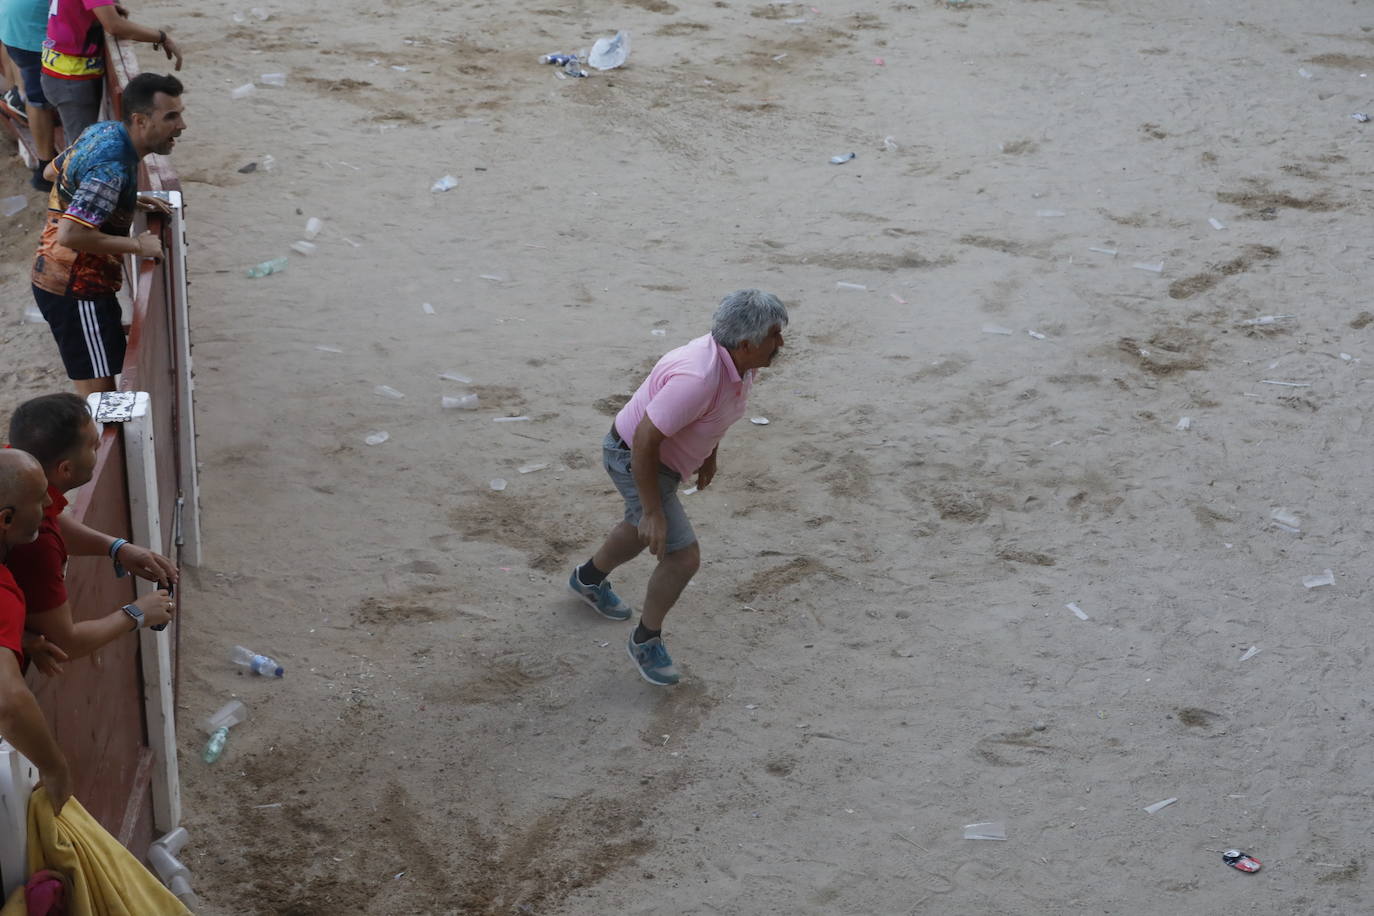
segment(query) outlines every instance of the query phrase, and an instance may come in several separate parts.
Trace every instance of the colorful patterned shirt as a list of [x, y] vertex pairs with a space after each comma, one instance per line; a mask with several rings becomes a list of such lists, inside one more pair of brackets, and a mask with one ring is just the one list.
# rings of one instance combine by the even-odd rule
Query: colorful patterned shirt
[[50, 193], [48, 214], [31, 274], [32, 284], [53, 294], [74, 298], [91, 298], [112, 295], [122, 286], [122, 264], [119, 256], [75, 251], [57, 243], [57, 231], [61, 220], [67, 219], [111, 235], [128, 237], [136, 214], [139, 158], [123, 122], [111, 121], [91, 125], [73, 145], [61, 153], [54, 162], [59, 174]]

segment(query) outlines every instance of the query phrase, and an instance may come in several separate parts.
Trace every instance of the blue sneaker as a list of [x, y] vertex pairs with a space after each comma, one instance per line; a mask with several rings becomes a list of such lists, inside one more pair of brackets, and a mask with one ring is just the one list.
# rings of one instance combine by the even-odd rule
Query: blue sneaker
[[603, 580], [598, 586], [588, 586], [580, 582], [576, 566], [570, 577], [569, 586], [572, 591], [600, 614], [609, 619], [619, 621], [629, 620], [633, 615], [633, 608], [621, 600], [613, 590], [608, 580]]
[[632, 633], [626, 647], [629, 655], [635, 662], [642, 678], [651, 684], [658, 686], [669, 686], [677, 684], [680, 679], [680, 675], [660, 637], [653, 638], [642, 644], [635, 644]]

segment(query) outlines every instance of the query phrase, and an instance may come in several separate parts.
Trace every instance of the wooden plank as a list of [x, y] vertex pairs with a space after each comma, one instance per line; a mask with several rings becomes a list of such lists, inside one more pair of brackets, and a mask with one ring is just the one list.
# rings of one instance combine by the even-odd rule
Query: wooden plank
[[[147, 740], [155, 759], [152, 787], [154, 826], [160, 831], [169, 831], [179, 824], [181, 816], [179, 768], [176, 752], [175, 707], [170, 632], [145, 629], [139, 632]], [[126, 448], [131, 526], [138, 544], [164, 545], [160, 491], [154, 416], [147, 394], [139, 391], [132, 420], [123, 425]], [[140, 580], [139, 593], [147, 594], [156, 588], [156, 584]]]
[[155, 756], [150, 748], [144, 747], [140, 751], [136, 770], [117, 837], [120, 844], [128, 848], [133, 840], [147, 804], [155, 762]]

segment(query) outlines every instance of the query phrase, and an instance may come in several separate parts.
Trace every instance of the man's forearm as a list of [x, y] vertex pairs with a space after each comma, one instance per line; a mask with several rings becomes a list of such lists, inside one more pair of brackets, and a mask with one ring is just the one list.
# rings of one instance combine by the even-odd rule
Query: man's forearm
[[6, 682], [0, 689], [0, 735], [43, 772], [66, 768], [66, 762], [33, 695], [19, 676], [16, 663], [14, 674], [4, 677]]
[[646, 514], [662, 512], [661, 496], [658, 488], [659, 446], [648, 436], [637, 430], [631, 452], [632, 475], [639, 495], [642, 508]]
[[98, 531], [64, 514], [59, 517], [58, 524], [69, 555], [76, 556], [107, 556], [115, 537]]
[[59, 244], [74, 251], [89, 253], [121, 256], [137, 254], [139, 250], [137, 239], [127, 236], [114, 236], [86, 226], [81, 226], [68, 219], [63, 221], [65, 225], [60, 227], [57, 240]]

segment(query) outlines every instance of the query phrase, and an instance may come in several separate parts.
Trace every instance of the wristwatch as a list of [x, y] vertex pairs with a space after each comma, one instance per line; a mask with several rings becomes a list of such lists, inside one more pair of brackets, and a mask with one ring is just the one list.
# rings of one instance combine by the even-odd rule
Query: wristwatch
[[141, 609], [135, 604], [127, 604], [120, 609], [129, 616], [135, 622], [134, 631], [142, 628], [144, 621], [144, 615]]

